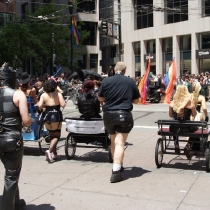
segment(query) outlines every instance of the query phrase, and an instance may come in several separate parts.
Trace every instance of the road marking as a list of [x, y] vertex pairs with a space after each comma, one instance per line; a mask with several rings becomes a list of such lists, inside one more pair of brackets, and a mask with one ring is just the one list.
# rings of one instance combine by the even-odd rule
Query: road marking
[[[153, 129], [158, 129], [158, 127], [156, 126], [134, 126], [134, 128], [140, 128]], [[66, 122], [62, 122], [62, 125], [66, 125]]]

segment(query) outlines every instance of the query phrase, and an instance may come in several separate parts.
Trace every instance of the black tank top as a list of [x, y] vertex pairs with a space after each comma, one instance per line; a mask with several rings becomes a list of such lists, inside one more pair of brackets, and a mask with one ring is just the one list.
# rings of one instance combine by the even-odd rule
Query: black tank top
[[21, 139], [22, 125], [22, 120], [20, 114], [19, 109], [13, 102], [13, 97], [15, 90], [14, 90], [10, 88], [0, 88], [0, 141], [2, 141], [8, 139], [15, 139], [19, 140]]
[[191, 117], [192, 110], [187, 108], [184, 108], [183, 118], [182, 116], [182, 118], [178, 117], [177, 113], [176, 112], [175, 113], [173, 109], [173, 118], [176, 120], [180, 120], [185, 121], [186, 120], [190, 120], [190, 115]]

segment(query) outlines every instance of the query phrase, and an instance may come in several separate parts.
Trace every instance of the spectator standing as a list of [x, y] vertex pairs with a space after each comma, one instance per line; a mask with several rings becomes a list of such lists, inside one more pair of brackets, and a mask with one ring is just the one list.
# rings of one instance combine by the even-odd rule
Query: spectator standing
[[0, 120], [0, 156], [1, 160], [4, 165], [5, 169], [4, 188], [1, 205], [1, 210], [19, 210], [23, 209], [26, 204], [22, 198], [20, 201], [18, 183], [21, 169], [22, 165], [23, 151], [23, 142], [21, 133], [22, 131], [22, 121], [25, 126], [30, 126], [32, 122], [31, 118], [29, 116], [26, 98], [23, 92], [19, 90], [14, 90], [16, 83], [16, 72], [6, 64], [3, 68], [0, 69]]
[[127, 139], [129, 133], [133, 127], [133, 119], [131, 111], [132, 111], [133, 107], [132, 103], [138, 103], [140, 95], [137, 87], [133, 79], [124, 76], [126, 69], [124, 62], [118, 62], [115, 67], [115, 75], [104, 79], [99, 89], [98, 96], [99, 101], [105, 102], [105, 105], [103, 106], [104, 116], [103, 114], [104, 120], [104, 124], [107, 131], [110, 136], [111, 140], [111, 151], [113, 158], [113, 168], [111, 177], [110, 182], [113, 183], [118, 182], [123, 180], [121, 173], [123, 169], [124, 146]]

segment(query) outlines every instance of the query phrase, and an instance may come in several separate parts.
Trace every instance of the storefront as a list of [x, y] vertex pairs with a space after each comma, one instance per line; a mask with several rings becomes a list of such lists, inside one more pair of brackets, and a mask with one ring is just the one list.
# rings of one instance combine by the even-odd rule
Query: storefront
[[197, 50], [196, 53], [196, 59], [199, 59], [199, 73], [209, 71], [210, 73], [210, 47], [209, 49], [205, 49]]
[[[150, 54], [150, 73], [151, 71], [155, 76], [156, 74], [156, 54]], [[144, 61], [146, 64], [146, 69], [148, 65], [149, 55], [148, 54], [145, 54], [144, 57]]]

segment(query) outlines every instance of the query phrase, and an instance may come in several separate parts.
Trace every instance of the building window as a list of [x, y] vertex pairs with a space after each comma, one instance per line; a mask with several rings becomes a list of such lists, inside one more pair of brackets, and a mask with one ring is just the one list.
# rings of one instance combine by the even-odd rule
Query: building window
[[116, 46], [112, 46], [111, 48], [111, 52], [110, 55], [111, 53], [110, 57], [113, 58], [117, 57], [116, 52]]
[[26, 14], [26, 13], [28, 9], [28, 3], [25, 3], [21, 5], [21, 9], [22, 19], [23, 21], [27, 19]]
[[96, 13], [95, 6], [96, 8], [95, 1], [96, 0], [78, 0], [77, 7], [77, 12], [92, 13]]
[[210, 32], [206, 33], [204, 33], [200, 34], [200, 38], [199, 49], [209, 49], [210, 47]]
[[90, 54], [90, 69], [96, 71], [97, 71], [98, 61], [98, 54]]
[[147, 54], [155, 54], [156, 52], [155, 40], [148, 40], [147, 42], [147, 46], [146, 44], [147, 48], [146, 47], [147, 50]]
[[35, 13], [36, 8], [38, 7], [38, 3], [37, 0], [32, 0], [31, 3], [31, 12], [32, 14]]
[[173, 58], [172, 57], [172, 53], [173, 47], [172, 49], [173, 44], [172, 37], [168, 37], [170, 38], [166, 38], [162, 39], [162, 52], [163, 68], [163, 73], [166, 73], [169, 68], [170, 64], [171, 63]]
[[183, 36], [180, 36], [180, 70], [181, 74], [185, 74], [187, 71], [191, 71], [191, 35], [187, 35]]
[[165, 3], [165, 7], [171, 8], [175, 8], [181, 11], [171, 11], [167, 10], [166, 13], [166, 24], [174, 23], [188, 20], [188, 1], [178, 0], [166, 0]]
[[203, 0], [203, 17], [210, 16], [210, 0]]
[[82, 44], [85, 45], [87, 45], [96, 46], [97, 34], [97, 23], [93, 22], [82, 22], [85, 24], [81, 25], [81, 31], [84, 30], [88, 31], [90, 32], [90, 36], [87, 39], [83, 40]]
[[134, 42], [133, 45], [134, 52], [135, 58], [135, 75], [136, 77], [141, 75], [141, 42]]
[[135, 10], [135, 19], [136, 17], [135, 23], [136, 21], [135, 28], [136, 30], [144, 28], [153, 27], [153, 0], [135, 0], [135, 6], [134, 4]]

